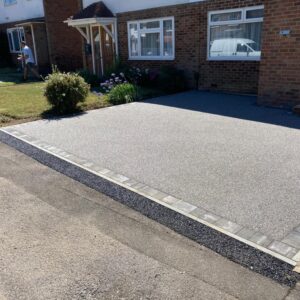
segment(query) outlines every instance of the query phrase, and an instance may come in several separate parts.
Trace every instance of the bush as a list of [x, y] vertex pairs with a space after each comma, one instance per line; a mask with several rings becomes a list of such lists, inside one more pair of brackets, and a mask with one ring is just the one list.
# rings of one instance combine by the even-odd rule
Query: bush
[[93, 87], [97, 87], [100, 82], [100, 80], [98, 76], [94, 74], [92, 74], [89, 70], [83, 69], [77, 72], [79, 76], [80, 76], [89, 84]]
[[186, 90], [186, 82], [184, 72], [175, 68], [171, 66], [163, 66], [158, 70], [152, 69], [142, 69], [135, 67], [128, 67], [124, 72], [126, 78], [129, 82], [141, 87], [160, 89], [162, 91], [168, 93], [174, 93]]
[[137, 92], [136, 87], [132, 84], [128, 83], [125, 83], [117, 85], [116, 86], [112, 88], [108, 95], [108, 100], [111, 104], [115, 105], [133, 102], [137, 99]]
[[186, 83], [184, 73], [182, 70], [179, 70], [174, 67], [170, 66], [162, 66], [160, 70], [158, 78], [158, 85], [160, 89], [169, 93], [174, 93], [184, 91], [186, 88]]
[[128, 67], [124, 72], [126, 77], [128, 81], [136, 85], [144, 87], [155, 87], [157, 82], [158, 74], [158, 72], [154, 70], [154, 71], [147, 68], [146, 69], [142, 69], [135, 67]]
[[60, 114], [70, 113], [76, 111], [77, 104], [85, 101], [88, 95], [90, 87], [84, 80], [82, 77], [75, 73], [62, 73], [57, 70], [54, 70], [53, 73], [46, 77], [46, 85], [44, 94], [47, 99], [49, 103], [53, 107], [54, 111]]

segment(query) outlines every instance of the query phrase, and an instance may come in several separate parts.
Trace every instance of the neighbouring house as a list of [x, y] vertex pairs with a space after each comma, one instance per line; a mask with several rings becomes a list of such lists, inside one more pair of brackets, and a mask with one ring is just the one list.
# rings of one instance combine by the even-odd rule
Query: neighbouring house
[[20, 41], [25, 40], [33, 50], [35, 58], [38, 64], [43, 67], [43, 66], [48, 65], [48, 54], [46, 36], [46, 30], [45, 25], [43, 4], [41, 1], [35, 0], [27, 1], [29, 0], [2, 0], [0, 3], [0, 31], [2, 34], [2, 42], [0, 47], [4, 47], [3, 35], [4, 37], [6, 34], [8, 49], [11, 55], [11, 60], [15, 63], [17, 63], [17, 57], [21, 50]]
[[[49, 62], [61, 65], [69, 69], [82, 66], [101, 76], [110, 68], [116, 57], [128, 64], [141, 67], [156, 68], [163, 66], [174, 66], [185, 71], [190, 87], [195, 87], [195, 74], [200, 74], [197, 88], [233, 92], [258, 94], [258, 103], [276, 106], [292, 106], [300, 103], [300, 7], [299, 0], [246, 0], [242, 1], [230, 0], [106, 0], [102, 1], [88, 0], [39, 0], [12, 0], [4, 2], [43, 2], [43, 15], [33, 17], [44, 18], [48, 44]], [[18, 27], [19, 22], [9, 28]]]
[[[68, 17], [81, 8], [80, 1], [68, 0], [61, 1], [47, 0], [0, 0], [0, 35], [2, 39], [5, 35], [7, 39], [7, 50], [10, 54], [10, 59], [14, 64], [18, 64], [17, 57], [21, 52], [21, 41], [26, 41], [33, 51], [35, 59], [40, 71], [48, 71], [51, 65], [57, 65], [61, 68], [67, 70], [74, 70], [82, 68], [82, 38], [76, 34], [75, 30], [66, 26], [63, 22]], [[7, 55], [3, 55], [3, 51], [0, 51], [1, 55], [0, 60], [8, 60]], [[6, 46], [4, 40], [0, 45], [1, 49]]]

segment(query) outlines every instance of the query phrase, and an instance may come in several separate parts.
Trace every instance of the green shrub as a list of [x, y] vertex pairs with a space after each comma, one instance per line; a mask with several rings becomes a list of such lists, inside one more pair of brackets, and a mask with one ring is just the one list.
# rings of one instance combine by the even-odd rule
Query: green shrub
[[135, 101], [137, 97], [137, 92], [136, 87], [132, 84], [128, 83], [125, 83], [117, 85], [116, 86], [112, 88], [108, 95], [108, 100], [111, 104], [116, 105], [120, 104], [129, 103]]
[[63, 114], [68, 113], [76, 111], [77, 104], [85, 101], [88, 95], [90, 87], [84, 80], [82, 77], [75, 73], [62, 73], [54, 69], [53, 73], [46, 77], [46, 85], [44, 94], [50, 104], [56, 113]]
[[90, 71], [86, 69], [82, 69], [82, 70], [77, 71], [78, 75], [82, 77], [85, 81], [93, 87], [94, 87], [98, 86], [100, 82], [100, 78], [96, 75], [91, 73]]
[[158, 77], [158, 87], [162, 90], [169, 93], [174, 93], [184, 91], [186, 88], [186, 82], [183, 70], [179, 70], [174, 67], [170, 66], [162, 66], [160, 70]]

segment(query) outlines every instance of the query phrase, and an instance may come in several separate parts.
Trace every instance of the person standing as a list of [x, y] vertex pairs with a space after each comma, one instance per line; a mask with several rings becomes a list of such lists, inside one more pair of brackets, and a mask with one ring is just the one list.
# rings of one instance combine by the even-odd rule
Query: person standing
[[28, 78], [28, 76], [29, 72], [33, 73], [36, 78], [41, 79], [41, 77], [38, 72], [36, 68], [35, 62], [32, 50], [31, 49], [26, 43], [27, 42], [23, 41], [21, 43], [22, 50], [22, 54], [18, 59], [23, 61], [24, 63], [24, 69], [23, 78], [25, 82]]

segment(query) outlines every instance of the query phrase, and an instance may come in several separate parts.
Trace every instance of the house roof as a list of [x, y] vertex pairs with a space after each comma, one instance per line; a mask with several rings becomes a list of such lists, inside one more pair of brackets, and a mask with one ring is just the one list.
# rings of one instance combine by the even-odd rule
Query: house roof
[[94, 18], [111, 18], [115, 16], [113, 14], [102, 1], [99, 1], [88, 6], [84, 9], [79, 12], [73, 16], [73, 20], [83, 19]]

